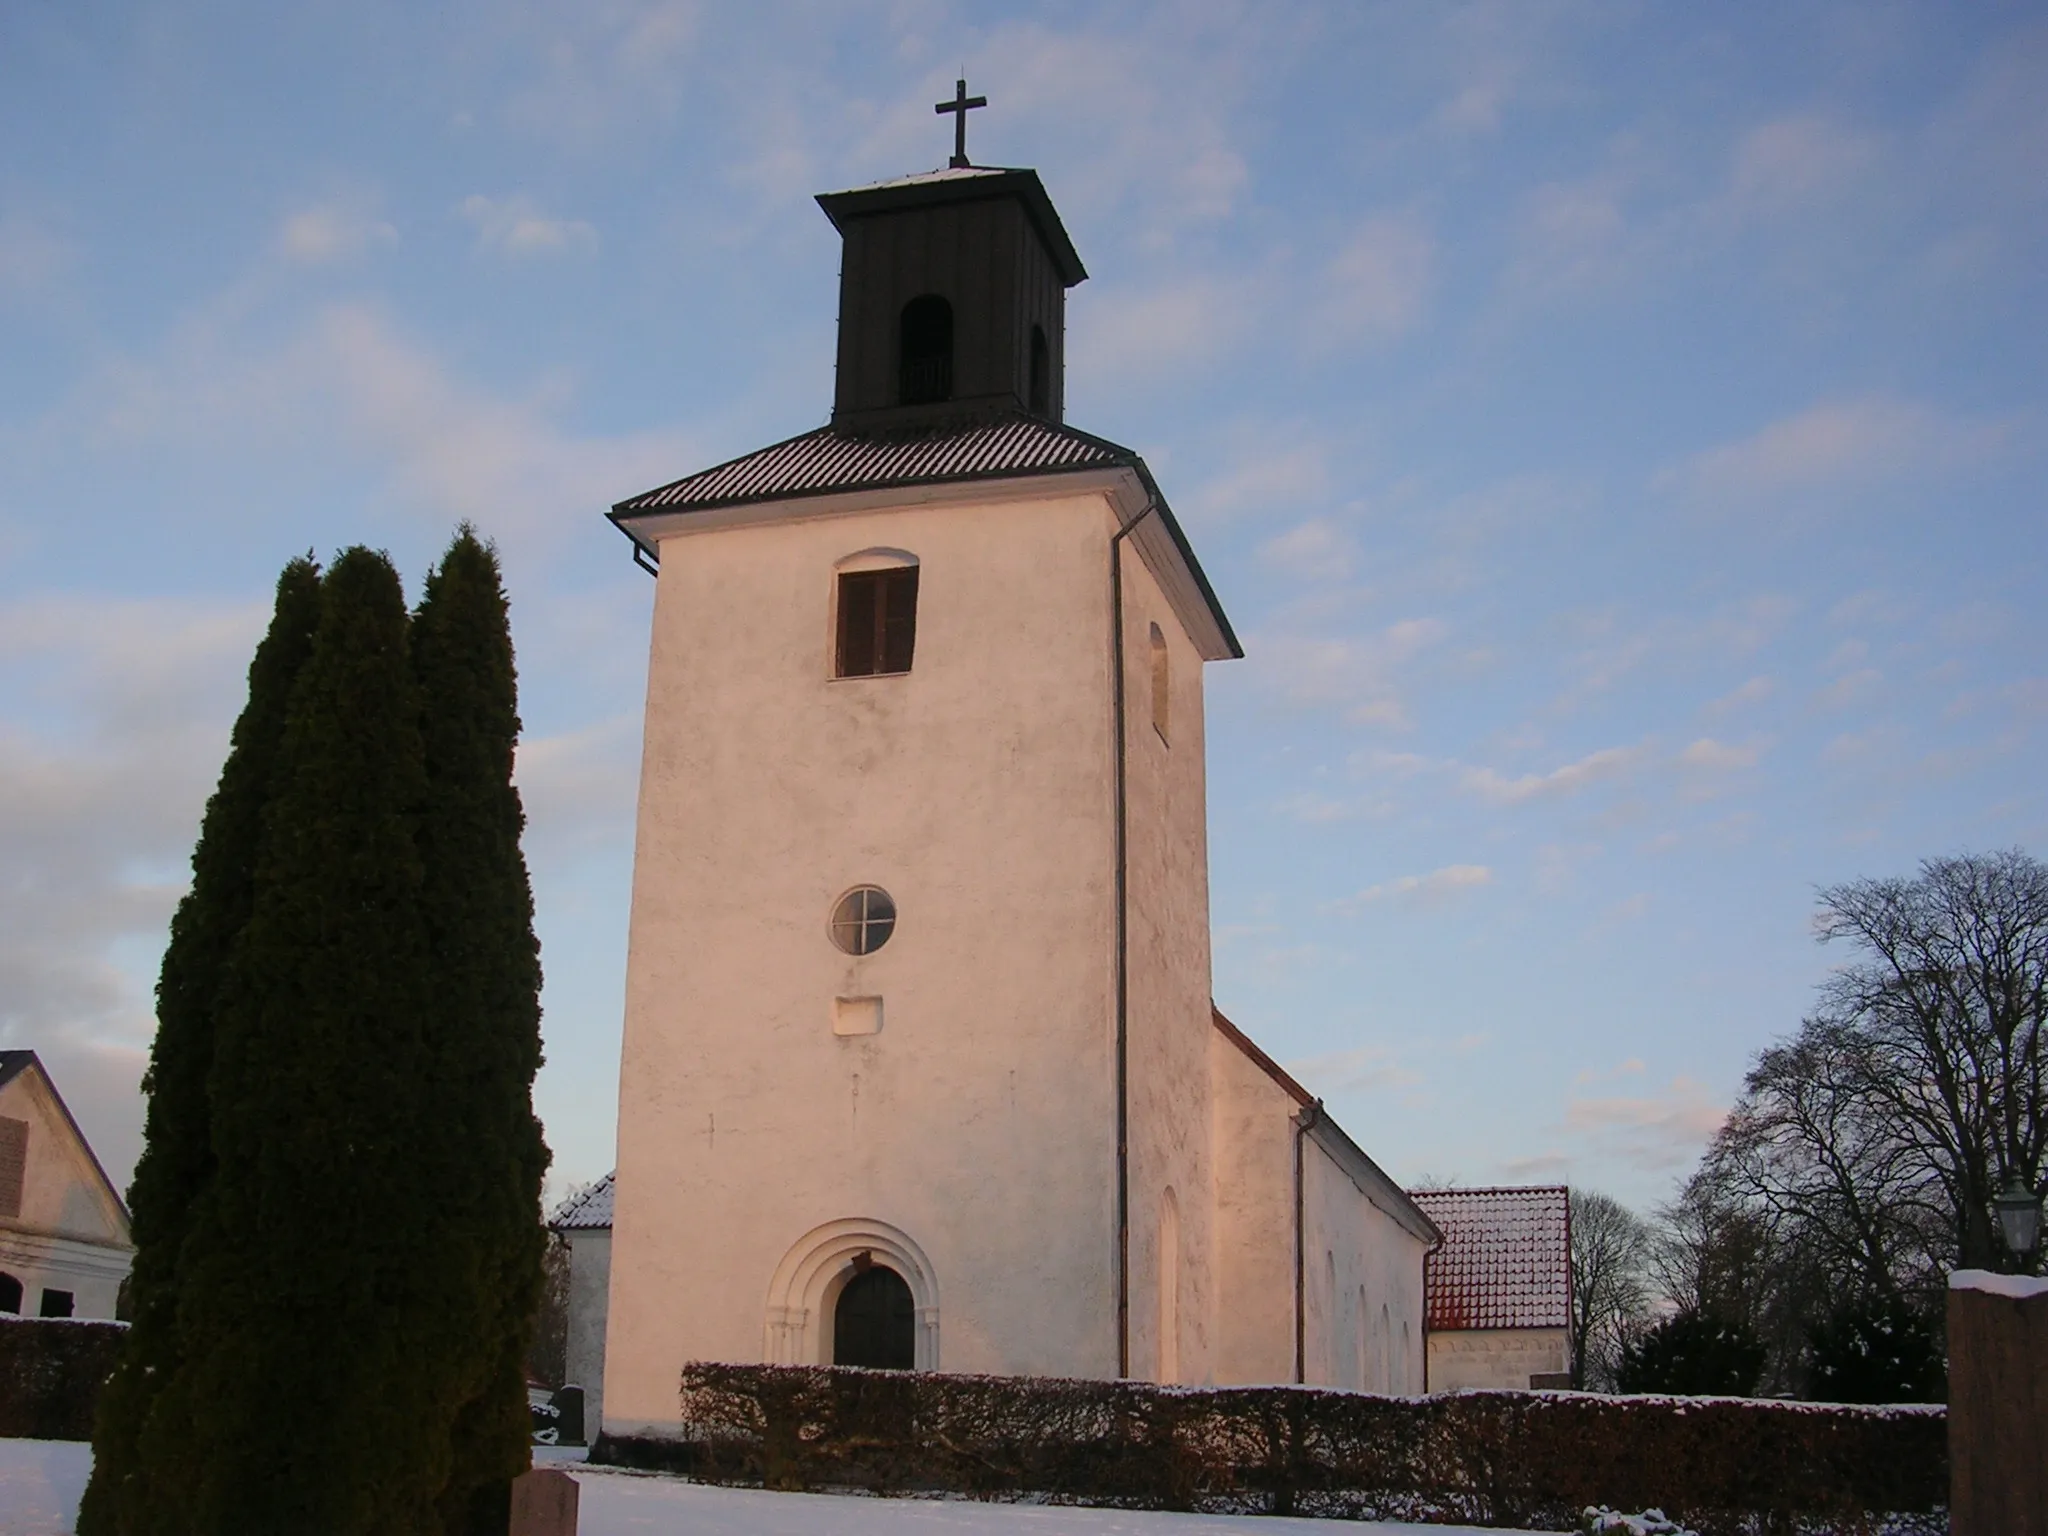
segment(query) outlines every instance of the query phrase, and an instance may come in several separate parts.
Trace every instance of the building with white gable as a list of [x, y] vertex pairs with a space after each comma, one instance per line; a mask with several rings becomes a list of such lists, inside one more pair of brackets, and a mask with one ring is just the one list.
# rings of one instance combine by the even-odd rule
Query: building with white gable
[[1211, 1006], [1202, 669], [1242, 654], [1227, 617], [1153, 477], [1138, 454], [1063, 422], [1064, 295], [1087, 275], [1035, 171], [971, 167], [961, 152], [950, 169], [818, 199], [843, 240], [836, 396], [827, 426], [617, 504], [611, 517], [657, 574], [633, 890], [600, 1416], [609, 1435], [663, 1435], [678, 1426], [678, 1371], [688, 1360], [776, 1361], [1191, 1382], [1306, 1381], [1405, 1392], [1423, 1388], [1423, 1260], [1437, 1229], [1312, 1099]]
[[47, 1317], [112, 1318], [133, 1257], [128, 1212], [34, 1050], [0, 1050], [0, 1312]]
[[1412, 1197], [1444, 1233], [1441, 1245], [1429, 1255], [1425, 1272], [1429, 1388], [1559, 1388], [1570, 1384], [1569, 1328], [1572, 1297], [1569, 1190], [1565, 1185], [1419, 1190]]

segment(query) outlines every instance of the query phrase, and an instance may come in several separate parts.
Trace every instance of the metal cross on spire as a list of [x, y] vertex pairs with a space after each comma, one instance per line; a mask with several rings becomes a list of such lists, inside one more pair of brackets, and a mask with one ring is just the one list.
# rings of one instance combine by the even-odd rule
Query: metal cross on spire
[[951, 101], [945, 101], [935, 104], [934, 111], [940, 115], [951, 113], [955, 115], [955, 148], [948, 165], [953, 168], [964, 168], [971, 165], [966, 153], [966, 114], [969, 110], [987, 106], [986, 96], [967, 97], [965, 82], [963, 78], [956, 81], [956, 97]]

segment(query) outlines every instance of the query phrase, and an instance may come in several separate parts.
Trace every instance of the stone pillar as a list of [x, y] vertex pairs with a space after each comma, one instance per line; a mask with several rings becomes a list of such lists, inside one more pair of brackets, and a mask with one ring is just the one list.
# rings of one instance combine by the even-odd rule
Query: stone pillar
[[1952, 1536], [2048, 1536], [2048, 1281], [1965, 1270], [1951, 1273], [1947, 1310], [1949, 1369], [1948, 1435], [1950, 1464]]
[[512, 1485], [509, 1536], [577, 1536], [579, 1487], [574, 1478], [558, 1470], [537, 1467], [515, 1479]]

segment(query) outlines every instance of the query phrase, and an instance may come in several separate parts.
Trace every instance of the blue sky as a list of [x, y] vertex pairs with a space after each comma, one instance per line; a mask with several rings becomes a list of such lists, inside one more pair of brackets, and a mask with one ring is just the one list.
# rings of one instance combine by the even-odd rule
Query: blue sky
[[810, 195], [942, 164], [956, 70], [992, 100], [970, 126], [977, 161], [1038, 167], [1094, 277], [1070, 301], [1068, 419], [1143, 451], [1190, 532], [1250, 654], [1209, 671], [1215, 994], [1400, 1178], [1581, 1181], [1648, 1203], [1690, 1166], [1757, 1048], [1796, 1024], [1832, 956], [1810, 937], [1815, 886], [1965, 849], [2048, 845], [2045, 424], [2048, 420], [2048, 9], [2038, 5], [1083, 5], [586, 3], [18, 4], [0, 13], [0, 1042], [42, 1051], [119, 1181], [135, 1156], [155, 963], [277, 569], [293, 553], [371, 542], [417, 580], [463, 516], [500, 542], [511, 584], [528, 735], [520, 763], [548, 980], [542, 1107], [564, 1182], [609, 1166], [649, 584], [600, 514], [615, 499], [820, 423], [829, 408], [837, 242]]

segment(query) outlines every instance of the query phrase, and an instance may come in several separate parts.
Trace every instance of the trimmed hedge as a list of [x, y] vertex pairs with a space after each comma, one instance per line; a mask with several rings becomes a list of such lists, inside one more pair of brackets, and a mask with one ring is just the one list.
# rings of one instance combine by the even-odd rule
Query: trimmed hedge
[[129, 1328], [121, 1322], [22, 1318], [0, 1315], [0, 1438], [91, 1440], [95, 1407], [103, 1385], [112, 1372]]
[[1137, 1383], [869, 1371], [850, 1368], [691, 1364], [682, 1375], [680, 1439], [600, 1436], [593, 1461], [787, 1489], [862, 1488], [883, 1494], [934, 1491], [1154, 1508], [1503, 1524], [1574, 1530], [1586, 1506], [1657, 1507], [1708, 1536], [1787, 1531], [1946, 1531], [1947, 1465], [1943, 1409], [1828, 1406], [1714, 1398], [1622, 1398], [1573, 1393], [1483, 1391], [1407, 1399], [1294, 1387], [1187, 1389]]

